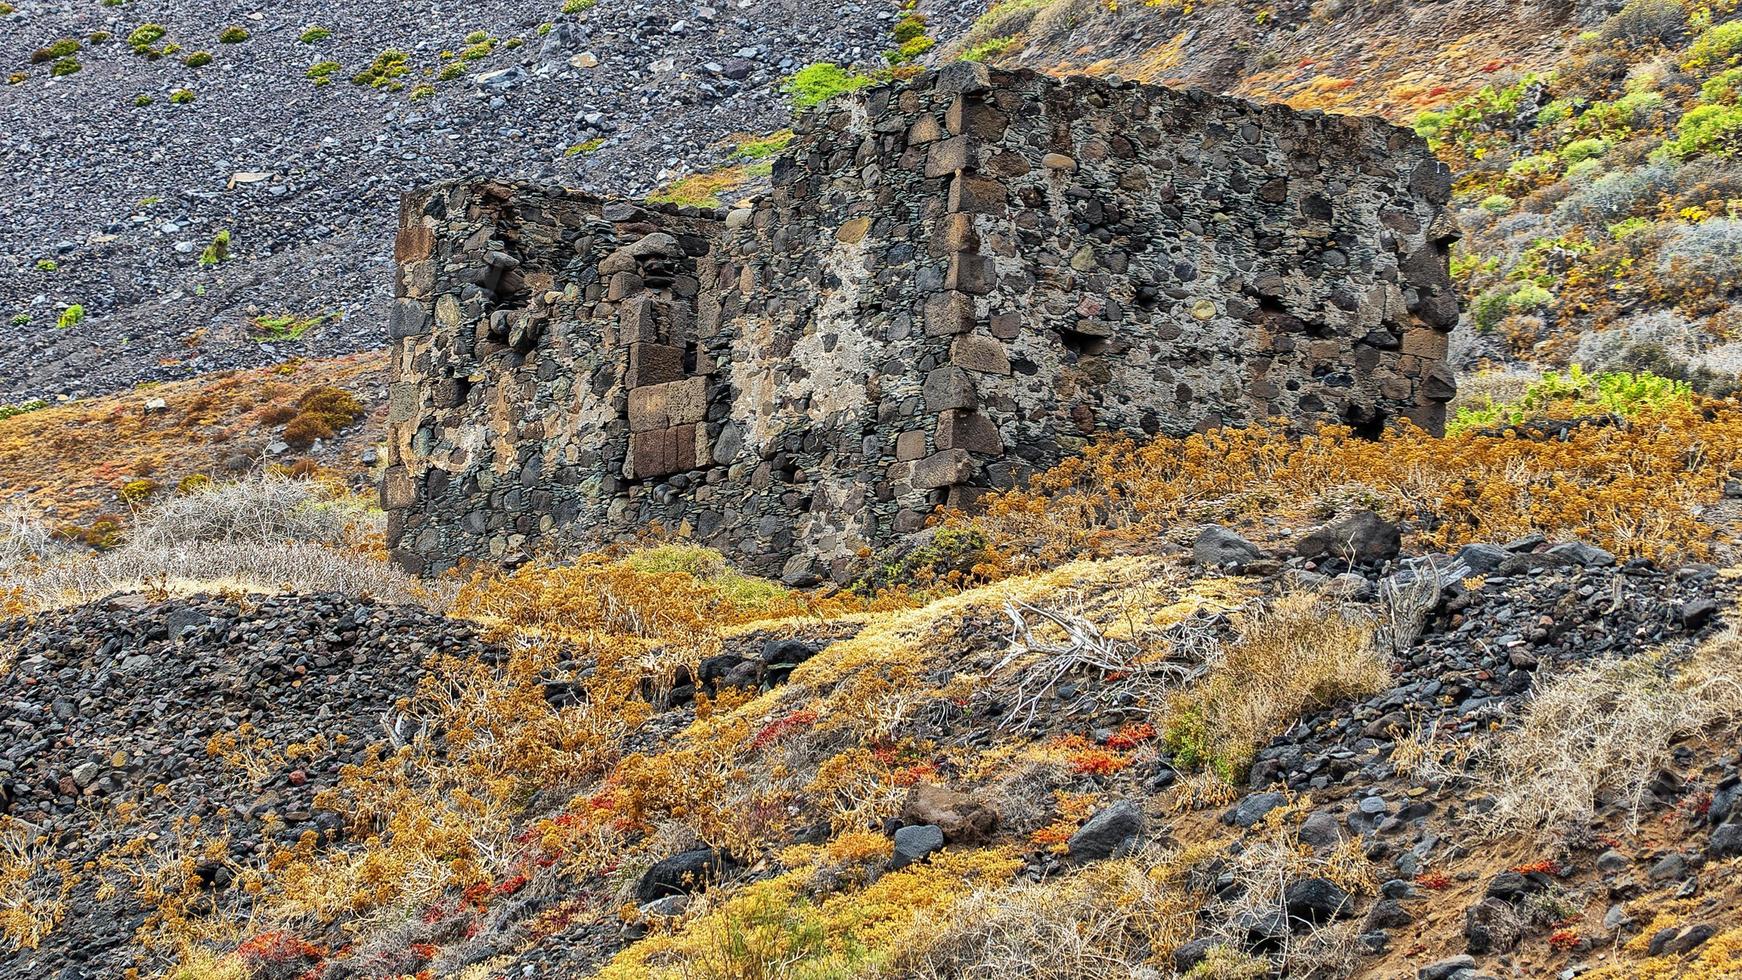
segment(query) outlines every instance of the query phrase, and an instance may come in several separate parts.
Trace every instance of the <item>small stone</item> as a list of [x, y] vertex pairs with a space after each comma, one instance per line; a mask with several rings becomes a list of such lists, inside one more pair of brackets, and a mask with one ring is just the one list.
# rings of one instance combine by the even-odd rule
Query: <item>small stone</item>
[[897, 870], [922, 861], [945, 846], [944, 832], [935, 825], [926, 824], [902, 827], [895, 832], [893, 853], [889, 865], [890, 870]]

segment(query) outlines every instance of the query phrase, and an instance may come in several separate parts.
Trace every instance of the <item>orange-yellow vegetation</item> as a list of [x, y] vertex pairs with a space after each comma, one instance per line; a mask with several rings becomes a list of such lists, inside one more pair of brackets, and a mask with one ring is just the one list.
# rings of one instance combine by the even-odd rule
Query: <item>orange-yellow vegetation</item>
[[[292, 362], [268, 368], [212, 374], [49, 407], [0, 420], [0, 482], [36, 511], [83, 524], [102, 509], [118, 507], [117, 491], [148, 475], [164, 486], [173, 486], [189, 475], [223, 473], [225, 460], [239, 453], [255, 457], [273, 434], [259, 414], [281, 408], [289, 412], [276, 422], [297, 417], [297, 401], [310, 391], [333, 386], [356, 395], [368, 392], [385, 362], [385, 354], [378, 352], [330, 360]], [[348, 429], [341, 456], [347, 469], [362, 469], [355, 456], [379, 438], [378, 424]], [[146, 409], [157, 398], [164, 407]]]
[[1013, 568], [1047, 567], [1067, 558], [1100, 555], [1142, 546], [1178, 526], [1264, 515], [1306, 522], [1352, 499], [1411, 522], [1419, 547], [1450, 548], [1473, 541], [1500, 541], [1532, 531], [1593, 542], [1623, 555], [1668, 558], [1706, 554], [1712, 531], [1698, 519], [1699, 508], [1720, 499], [1723, 484], [1742, 456], [1742, 407], [1728, 401], [1673, 408], [1617, 426], [1584, 425], [1559, 441], [1465, 432], [1438, 440], [1407, 424], [1372, 441], [1339, 426], [1297, 436], [1266, 425], [1150, 440], [1108, 439], [1035, 478], [1027, 489], [1001, 495], [978, 517], [951, 516], [952, 524], [980, 529], [992, 546], [978, 573], [992, 578]]

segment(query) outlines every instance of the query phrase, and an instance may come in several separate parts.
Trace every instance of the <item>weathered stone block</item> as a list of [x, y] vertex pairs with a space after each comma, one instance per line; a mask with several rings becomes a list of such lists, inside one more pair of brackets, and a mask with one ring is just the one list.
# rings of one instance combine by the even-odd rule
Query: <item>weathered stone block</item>
[[1006, 375], [1011, 374], [1011, 364], [1002, 343], [991, 337], [975, 334], [965, 334], [956, 337], [952, 343], [950, 356], [951, 364], [967, 370], [991, 374]]
[[654, 479], [677, 471], [677, 459], [675, 429], [658, 429], [650, 431], [631, 433], [623, 475], [630, 480]]
[[896, 459], [905, 462], [919, 459], [926, 454], [926, 434], [920, 430], [911, 430], [898, 434], [896, 442]]
[[958, 96], [946, 110], [945, 125], [952, 134], [965, 135], [987, 141], [995, 141], [1004, 137], [1009, 117], [977, 96]]
[[390, 308], [388, 326], [390, 339], [396, 340], [428, 333], [432, 318], [424, 303], [414, 299], [396, 299]]
[[1006, 191], [1001, 183], [986, 177], [966, 173], [957, 175], [951, 182], [948, 199], [948, 211], [975, 214], [1000, 214], [1006, 207]]
[[634, 388], [629, 391], [628, 410], [631, 431], [636, 432], [702, 422], [706, 416], [708, 379], [704, 377], [693, 377], [665, 383]]
[[383, 475], [381, 487], [381, 505], [384, 510], [404, 510], [415, 505], [417, 496], [416, 481], [405, 466], [394, 466], [388, 468]]
[[836, 233], [836, 240], [844, 244], [857, 244], [865, 238], [871, 223], [870, 219], [866, 217], [859, 217], [849, 219], [841, 224]]
[[684, 352], [682, 348], [664, 344], [640, 342], [630, 344], [629, 364], [625, 384], [630, 387], [660, 384], [681, 379], [684, 374]]
[[975, 388], [966, 371], [959, 367], [949, 366], [934, 369], [927, 374], [923, 389], [926, 412], [936, 413], [952, 409], [966, 409], [974, 407], [976, 401]]
[[913, 486], [922, 489], [934, 489], [964, 482], [972, 478], [976, 470], [976, 464], [966, 449], [957, 448], [939, 451], [915, 463], [912, 475]]
[[1420, 357], [1438, 360], [1446, 357], [1449, 344], [1449, 333], [1429, 327], [1418, 327], [1406, 331], [1402, 339], [1401, 349], [1404, 353]]
[[976, 321], [974, 302], [972, 296], [959, 292], [946, 292], [933, 295], [927, 302], [924, 315], [927, 336], [949, 336], [972, 331]]
[[941, 223], [940, 238], [944, 251], [952, 253], [963, 252], [977, 252], [980, 248], [980, 237], [975, 229], [972, 216], [964, 213], [954, 213], [945, 215]]
[[924, 172], [927, 177], [941, 177], [972, 168], [976, 161], [976, 149], [974, 141], [969, 136], [955, 136], [930, 145], [928, 152]]
[[968, 253], [954, 253], [950, 259], [944, 288], [972, 295], [985, 295], [996, 289], [998, 278], [993, 257]]
[[963, 449], [970, 452], [994, 455], [1001, 455], [1004, 449], [1001, 436], [996, 426], [985, 416], [973, 411], [950, 410], [939, 414], [936, 436], [938, 449]]
[[427, 259], [431, 257], [435, 240], [433, 230], [415, 217], [409, 221], [401, 223], [395, 240], [394, 255], [396, 262], [403, 264]]

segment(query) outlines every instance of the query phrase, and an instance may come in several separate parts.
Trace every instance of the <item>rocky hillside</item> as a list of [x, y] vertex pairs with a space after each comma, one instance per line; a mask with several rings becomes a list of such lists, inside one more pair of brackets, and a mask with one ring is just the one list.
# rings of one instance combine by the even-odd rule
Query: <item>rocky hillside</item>
[[[1620, 3], [1399, 0], [1380, 4], [1235, 2], [1115, 4], [1094, 0], [892, 3], [629, 4], [582, 0], [407, 7], [369, 3], [287, 10], [204, 4], [59, 4], [8, 1], [0, 63], [9, 83], [0, 107], [0, 164], [33, 178], [18, 187], [0, 243], [0, 307], [15, 340], [0, 351], [0, 402], [108, 392], [134, 383], [382, 346], [391, 217], [399, 194], [412, 185], [461, 173], [554, 180], [614, 193], [643, 194], [700, 172], [705, 182], [676, 198], [695, 201], [744, 181], [747, 160], [772, 153], [793, 110], [792, 77], [808, 65], [829, 61], [871, 72], [905, 42], [918, 63], [968, 56], [1057, 71], [1125, 75], [1340, 111], [1381, 113], [1404, 124], [1490, 85], [1550, 71], [1567, 57], [1579, 31], [1600, 27]], [[899, 19], [916, 11], [925, 17], [925, 42], [892, 36]]]
[[[400, 192], [460, 172], [556, 180], [619, 193], [642, 193], [729, 156], [740, 142], [781, 129], [791, 112], [780, 81], [809, 62], [878, 62], [900, 10], [892, 3], [721, 3], [532, 0], [411, 6], [378, 2], [285, 7], [189, 3], [6, 2], [1, 35], [0, 166], [19, 176], [0, 238], [0, 306], [10, 341], [0, 352], [0, 403], [65, 394], [96, 394], [144, 381], [267, 363], [288, 356], [345, 353], [382, 346], [393, 222]], [[938, 31], [958, 31], [973, 12], [943, 2], [927, 7]]]
[[449, 582], [413, 583], [387, 569], [341, 498], [288, 477], [198, 488], [144, 506], [119, 546], [92, 558], [14, 522], [0, 540], [0, 825], [0, 977], [256, 978], [1129, 977], [1727, 977], [1742, 969], [1734, 862], [1742, 856], [1735, 572], [1724, 568], [1742, 453], [1742, 408], [1705, 400], [1574, 426], [1566, 401], [1503, 431], [1363, 439], [1251, 431], [1098, 448], [971, 516], [950, 516], [907, 551], [869, 557], [855, 589], [801, 592], [740, 574], [708, 550], [653, 542]]

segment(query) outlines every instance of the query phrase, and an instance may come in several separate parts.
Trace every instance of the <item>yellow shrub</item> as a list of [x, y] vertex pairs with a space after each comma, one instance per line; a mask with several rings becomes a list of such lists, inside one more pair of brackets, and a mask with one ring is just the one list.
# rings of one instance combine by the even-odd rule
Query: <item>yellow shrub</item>
[[1337, 426], [1301, 436], [1261, 425], [1137, 443], [1114, 437], [1036, 477], [1028, 488], [1000, 495], [978, 519], [952, 515], [951, 524], [977, 526], [992, 543], [991, 573], [1054, 563], [1067, 558], [1108, 553], [1117, 546], [1150, 540], [1178, 524], [1225, 520], [1255, 514], [1307, 520], [1316, 494], [1362, 486], [1392, 515], [1417, 519], [1419, 544], [1440, 549], [1534, 532], [1590, 540], [1626, 556], [1673, 557], [1706, 553], [1710, 531], [1697, 518], [1697, 508], [1719, 498], [1723, 482], [1742, 457], [1742, 408], [1728, 402], [1671, 410], [1619, 427], [1578, 427], [1563, 441], [1463, 433], [1438, 440], [1408, 425], [1370, 441]]

